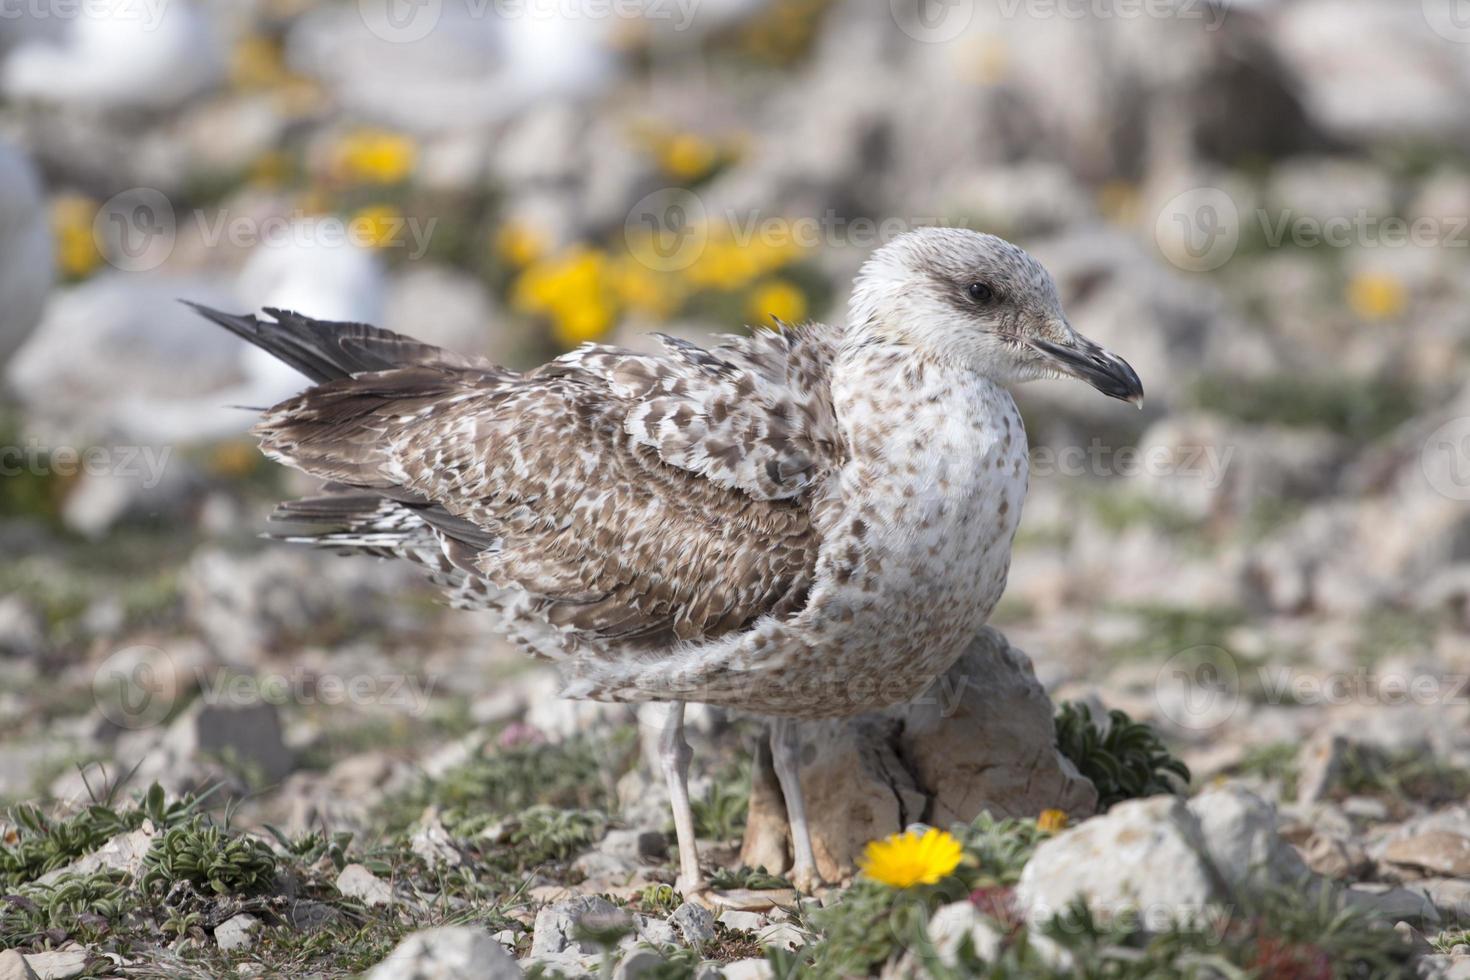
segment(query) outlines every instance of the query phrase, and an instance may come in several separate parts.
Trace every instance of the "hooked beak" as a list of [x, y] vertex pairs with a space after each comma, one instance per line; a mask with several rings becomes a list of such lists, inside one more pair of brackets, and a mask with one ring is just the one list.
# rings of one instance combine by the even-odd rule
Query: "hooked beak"
[[1064, 345], [1037, 339], [1030, 342], [1031, 346], [1059, 371], [1086, 382], [1104, 394], [1133, 404], [1142, 409], [1144, 393], [1141, 381], [1131, 366], [1121, 358], [1080, 335], [1074, 335], [1074, 339]]

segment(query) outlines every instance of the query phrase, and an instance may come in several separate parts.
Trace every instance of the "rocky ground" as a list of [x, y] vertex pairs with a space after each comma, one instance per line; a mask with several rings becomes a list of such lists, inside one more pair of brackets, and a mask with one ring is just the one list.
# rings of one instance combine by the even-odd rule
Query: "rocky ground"
[[[0, 802], [0, 977], [144, 976], [759, 976], [1470, 977], [1470, 278], [1470, 143], [1464, 37], [1448, 1], [1298, 0], [1169, 5], [1133, 18], [1096, 3], [1073, 18], [1046, 4], [944, 4], [968, 20], [923, 20], [904, 0], [706, 0], [677, 31], [654, 15], [525, 23], [447, 0], [422, 39], [411, 42], [363, 2], [175, 2], [162, 25], [121, 18], [56, 50], [72, 24], [31, 11], [0, 26], [0, 356]], [[665, 795], [650, 756], [659, 711], [558, 702], [554, 679], [503, 644], [477, 615], [447, 611], [411, 570], [258, 540], [271, 504], [314, 487], [258, 459], [237, 405], [266, 405], [300, 386], [176, 304], [181, 296], [241, 309], [275, 304], [389, 327], [525, 367], [589, 338], [635, 343], [651, 328], [699, 338], [774, 314], [840, 318], [852, 272], [891, 233], [940, 220], [1017, 239], [1053, 270], [1073, 324], [1134, 363], [1150, 394], [1141, 413], [1059, 382], [1021, 392], [1033, 471], [1008, 591], [988, 630], [924, 700], [879, 716], [809, 727], [804, 766], [826, 892], [797, 897], [784, 880], [788, 834], [758, 719], [693, 712], [698, 830], [719, 889], [735, 905], [712, 914], [676, 894]], [[854, 874], [865, 845], [918, 823], [952, 831], [965, 859], [935, 882], [903, 890]]]

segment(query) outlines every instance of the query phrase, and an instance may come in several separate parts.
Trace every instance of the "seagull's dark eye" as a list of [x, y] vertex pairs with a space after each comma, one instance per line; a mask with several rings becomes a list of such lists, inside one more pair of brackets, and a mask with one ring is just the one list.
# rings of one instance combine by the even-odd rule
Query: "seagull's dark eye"
[[993, 301], [995, 296], [994, 291], [990, 286], [984, 283], [975, 282], [968, 285], [966, 292], [969, 298], [973, 301], [979, 304], [987, 304]]

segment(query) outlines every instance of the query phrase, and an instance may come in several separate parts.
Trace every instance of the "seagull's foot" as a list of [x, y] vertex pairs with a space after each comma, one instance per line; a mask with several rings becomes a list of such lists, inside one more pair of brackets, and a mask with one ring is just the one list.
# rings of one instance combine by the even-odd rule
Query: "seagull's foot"
[[826, 884], [814, 866], [802, 866], [798, 865], [790, 870], [785, 876], [791, 882], [799, 893], [811, 895]]

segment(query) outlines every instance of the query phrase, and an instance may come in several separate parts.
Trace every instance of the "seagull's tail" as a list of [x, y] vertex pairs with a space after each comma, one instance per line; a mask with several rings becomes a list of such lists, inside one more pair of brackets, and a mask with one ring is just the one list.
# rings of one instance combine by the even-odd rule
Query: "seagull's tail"
[[492, 367], [487, 364], [387, 330], [364, 324], [318, 320], [293, 312], [269, 308], [264, 311], [269, 318], [225, 313], [200, 304], [183, 301], [206, 318], [274, 356], [318, 384], [363, 373], [389, 370], [397, 367], [439, 365], [458, 367]]

